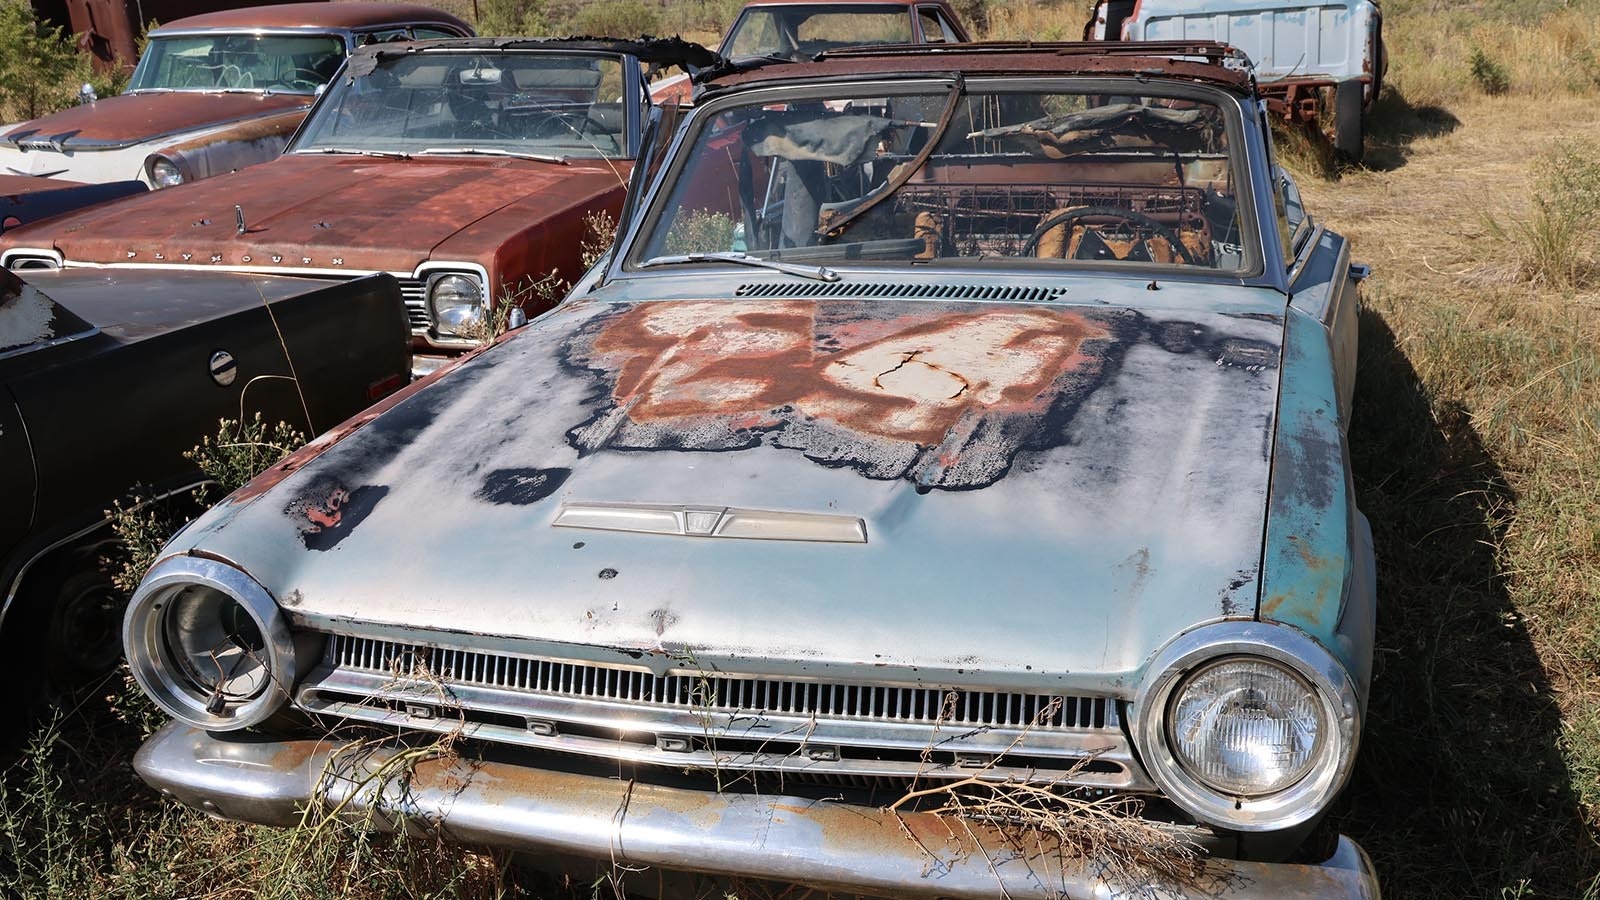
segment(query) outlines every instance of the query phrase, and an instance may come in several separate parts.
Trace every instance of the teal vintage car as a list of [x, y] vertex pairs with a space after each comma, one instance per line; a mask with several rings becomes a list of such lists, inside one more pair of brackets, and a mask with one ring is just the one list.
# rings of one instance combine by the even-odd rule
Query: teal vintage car
[[625, 880], [640, 866], [713, 873], [874, 895], [945, 897], [1378, 897], [1366, 854], [1323, 823], [1356, 758], [1370, 681], [1375, 592], [1370, 530], [1353, 503], [1347, 448], [1360, 276], [1345, 240], [1313, 222], [1275, 159], [1248, 63], [1230, 47], [1206, 43], [874, 47], [830, 52], [813, 62], [726, 65], [701, 77], [691, 117], [639, 171], [618, 241], [563, 304], [329, 434], [214, 508], [171, 542], [131, 603], [124, 634], [135, 677], [175, 719], [140, 750], [135, 767], [154, 788], [226, 818], [291, 825], [307, 805], [554, 859], [586, 858]]

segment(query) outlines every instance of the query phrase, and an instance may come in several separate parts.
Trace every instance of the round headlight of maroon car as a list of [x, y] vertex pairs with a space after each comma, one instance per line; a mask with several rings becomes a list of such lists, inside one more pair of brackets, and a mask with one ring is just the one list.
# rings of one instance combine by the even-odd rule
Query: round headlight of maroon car
[[1170, 746], [1178, 762], [1195, 778], [1224, 794], [1251, 797], [1274, 793], [1292, 786], [1309, 772], [1327, 728], [1324, 709], [1316, 690], [1299, 675], [1268, 660], [1239, 657], [1212, 662], [1190, 675], [1174, 692], [1167, 718]]
[[267, 719], [285, 703], [295, 675], [293, 641], [274, 600], [252, 579], [230, 566], [204, 558], [176, 557], [157, 564], [135, 594], [124, 621], [124, 641], [132, 674], [145, 692], [168, 713], [189, 724], [214, 731], [244, 728]]
[[175, 186], [183, 183], [185, 179], [181, 170], [176, 163], [162, 156], [154, 155], [147, 160], [146, 167], [148, 178], [154, 188], [161, 188]]
[[432, 319], [438, 332], [446, 336], [472, 337], [483, 330], [486, 314], [483, 303], [483, 291], [477, 280], [471, 276], [460, 274], [446, 274], [434, 278], [430, 284], [428, 300]]

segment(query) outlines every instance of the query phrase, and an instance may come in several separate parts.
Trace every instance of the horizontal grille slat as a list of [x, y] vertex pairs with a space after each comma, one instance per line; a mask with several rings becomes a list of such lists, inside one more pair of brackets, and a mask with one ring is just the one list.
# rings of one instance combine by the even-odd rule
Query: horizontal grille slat
[[828, 282], [797, 283], [775, 281], [746, 283], [736, 287], [735, 296], [748, 298], [806, 299], [820, 297], [967, 300], [973, 301], [998, 300], [1023, 303], [1060, 300], [1067, 292], [1068, 288], [1006, 285], [967, 285], [896, 283]]
[[406, 308], [408, 319], [413, 331], [424, 331], [430, 326], [426, 307], [425, 286], [422, 280], [411, 278], [400, 278], [399, 282], [401, 295]]
[[964, 726], [1077, 730], [1116, 728], [1115, 708], [1104, 698], [989, 691], [959, 691], [938, 687], [915, 688], [720, 676], [660, 675], [619, 667], [537, 659], [422, 646], [347, 635], [331, 635], [324, 658], [330, 668], [409, 678], [421, 676], [444, 683], [679, 708], [919, 724], [959, 723]]

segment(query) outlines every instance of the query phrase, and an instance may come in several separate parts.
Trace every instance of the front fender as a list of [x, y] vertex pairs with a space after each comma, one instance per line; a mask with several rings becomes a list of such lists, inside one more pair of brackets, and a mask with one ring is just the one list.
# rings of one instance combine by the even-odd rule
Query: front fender
[[186, 183], [233, 171], [275, 158], [281, 154], [307, 112], [303, 108], [292, 111], [246, 120], [160, 147], [147, 157], [142, 168], [141, 178], [152, 185], [150, 170], [155, 159], [163, 158], [175, 165], [182, 174]]

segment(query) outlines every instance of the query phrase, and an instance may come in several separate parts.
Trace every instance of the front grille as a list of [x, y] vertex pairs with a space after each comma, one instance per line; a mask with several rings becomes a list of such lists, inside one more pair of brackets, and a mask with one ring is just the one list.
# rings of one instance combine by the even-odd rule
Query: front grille
[[1068, 290], [1064, 287], [927, 284], [899, 282], [891, 283], [825, 282], [798, 283], [774, 281], [741, 284], [735, 291], [736, 297], [769, 298], [848, 297], [894, 299], [934, 299], [958, 301], [1003, 301], [1023, 303], [1044, 302], [1060, 299]]
[[404, 644], [370, 638], [336, 635], [328, 642], [327, 663], [336, 668], [388, 675], [427, 671], [444, 682], [553, 695], [726, 712], [757, 712], [800, 717], [865, 719], [873, 721], [1041, 729], [1103, 729], [1109, 726], [1107, 699], [1022, 693], [804, 682], [779, 679], [725, 677], [713, 673], [658, 676], [652, 673], [585, 663], [560, 662]]
[[1084, 789], [1148, 792], [1154, 789], [1122, 731], [1118, 705], [1110, 698], [928, 686], [907, 687], [681, 671], [661, 676], [622, 665], [548, 659], [342, 634], [328, 635], [322, 663], [297, 687], [295, 703], [306, 712], [395, 728], [452, 735], [535, 750], [692, 773], [736, 774], [744, 783], [764, 789], [801, 775], [812, 784], [866, 789], [907, 784], [909, 779], [1020, 779]]
[[400, 291], [405, 305], [409, 322], [413, 332], [425, 332], [430, 325], [426, 307], [426, 289], [424, 280], [413, 278], [399, 278]]

